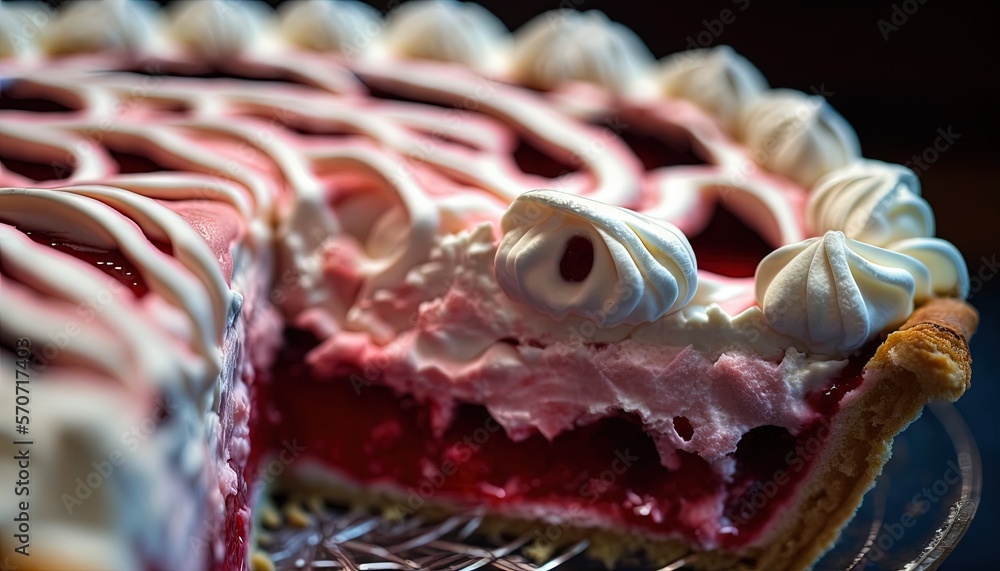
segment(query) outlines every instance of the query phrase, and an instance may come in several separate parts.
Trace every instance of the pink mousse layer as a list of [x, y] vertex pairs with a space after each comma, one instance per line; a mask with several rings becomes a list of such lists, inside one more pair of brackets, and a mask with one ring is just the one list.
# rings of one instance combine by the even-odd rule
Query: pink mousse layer
[[330, 378], [351, 370], [361, 371], [361, 383], [385, 385], [433, 406], [432, 424], [440, 434], [448, 427], [458, 403], [483, 405], [515, 442], [539, 433], [551, 440], [563, 432], [621, 412], [635, 414], [656, 443], [661, 462], [668, 468], [676, 467], [678, 449], [701, 456], [723, 477], [732, 470], [730, 455], [746, 432], [760, 426], [781, 426], [794, 434], [818, 417], [803, 400], [805, 388], [791, 380], [801, 369], [802, 361], [789, 355], [773, 361], [740, 350], [726, 351], [713, 360], [692, 347], [658, 345], [630, 340], [605, 345], [566, 340], [540, 342], [532, 339], [500, 338], [484, 344], [485, 350], [461, 363], [441, 357], [453, 353], [442, 348], [455, 340], [481, 335], [490, 316], [481, 313], [482, 304], [455, 289], [420, 312], [416, 326], [386, 345], [378, 345], [366, 334], [339, 331], [309, 354], [308, 363], [316, 376]]

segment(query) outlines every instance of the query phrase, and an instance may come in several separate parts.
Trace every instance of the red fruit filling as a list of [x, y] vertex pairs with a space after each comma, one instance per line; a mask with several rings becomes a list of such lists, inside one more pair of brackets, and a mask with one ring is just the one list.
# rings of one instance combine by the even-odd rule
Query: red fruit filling
[[18, 159], [7, 156], [0, 155], [0, 167], [22, 176], [36, 182], [66, 180], [73, 172], [73, 164], [59, 161], [42, 162]]
[[[317, 342], [309, 333], [288, 329], [284, 348], [269, 380], [255, 387], [256, 422], [252, 429], [254, 456], [247, 479], [256, 477], [257, 464], [271, 452], [292, 446], [304, 449], [300, 456], [320, 462], [361, 484], [388, 483], [404, 491], [397, 507], [406, 514], [435, 501], [489, 505], [501, 509], [529, 503], [557, 508], [576, 515], [596, 515], [613, 524], [657, 536], [681, 536], [696, 543], [713, 542], [736, 548], [757, 536], [806, 475], [827, 434], [829, 417], [836, 411], [842, 395], [859, 384], [864, 358], [858, 357], [828, 389], [811, 396], [809, 402], [822, 418], [793, 436], [784, 428], [764, 425], [745, 434], [734, 454], [736, 473], [729, 483], [713, 472], [706, 461], [696, 455], [680, 451], [680, 467], [670, 470], [662, 465], [653, 441], [636, 418], [623, 413], [562, 433], [550, 442], [539, 434], [519, 442], [512, 441], [482, 406], [463, 404], [442, 437], [432, 433], [430, 406], [349, 373], [333, 378], [314, 378], [304, 359]], [[729, 523], [714, 537], [705, 537], [702, 526], [691, 526], [692, 511], [721, 500]], [[673, 421], [683, 428], [688, 419], [679, 417]]]
[[644, 129], [640, 121], [641, 116], [624, 119], [617, 115], [609, 118], [597, 125], [607, 128], [625, 143], [642, 164], [647, 171], [669, 166], [690, 165], [701, 165], [710, 163], [699, 152], [689, 134], [682, 132], [669, 134], [650, 129]]

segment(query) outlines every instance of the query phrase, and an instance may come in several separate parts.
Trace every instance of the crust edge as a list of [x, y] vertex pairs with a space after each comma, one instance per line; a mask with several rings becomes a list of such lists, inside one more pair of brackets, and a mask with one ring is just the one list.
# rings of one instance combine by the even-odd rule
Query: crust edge
[[866, 365], [862, 386], [845, 397], [847, 405], [834, 418], [828, 442], [793, 504], [799, 506], [812, 505], [813, 510], [799, 511], [757, 552], [755, 569], [792, 571], [806, 569], [835, 543], [843, 526], [854, 514], [864, 495], [873, 485], [891, 455], [892, 439], [920, 415], [925, 404], [935, 400], [955, 401], [970, 387], [972, 357], [967, 343], [978, 325], [978, 313], [971, 305], [959, 299], [934, 299], [916, 310], [909, 320], [886, 338]]

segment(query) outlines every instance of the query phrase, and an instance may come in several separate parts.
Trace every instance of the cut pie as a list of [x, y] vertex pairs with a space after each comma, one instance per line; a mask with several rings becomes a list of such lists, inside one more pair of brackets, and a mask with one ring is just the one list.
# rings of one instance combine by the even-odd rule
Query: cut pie
[[912, 171], [861, 157], [855, 132], [821, 98], [770, 88], [754, 67], [726, 46], [681, 53], [657, 63], [633, 33], [599, 13], [567, 10], [543, 14], [513, 34], [477, 5], [442, 1], [406, 3], [384, 20], [374, 10], [349, 2], [303, 1], [284, 4], [276, 15], [261, 3], [178, 2], [162, 14], [141, 2], [72, 3], [55, 15], [39, 4], [0, 5], [0, 187], [0, 303], [4, 401], [25, 405], [17, 424], [4, 424], [4, 457], [31, 457], [0, 476], [5, 489], [25, 488], [26, 502], [1, 506], [4, 557], [20, 569], [248, 569], [257, 504], [264, 488], [378, 508], [390, 517], [476, 511], [501, 533], [533, 531], [553, 545], [588, 538], [591, 555], [612, 563], [628, 551], [701, 569], [805, 569], [830, 548], [889, 457], [892, 439], [933, 399], [957, 400], [971, 381], [968, 339], [977, 327], [964, 260], [954, 246], [934, 236], [934, 218]]

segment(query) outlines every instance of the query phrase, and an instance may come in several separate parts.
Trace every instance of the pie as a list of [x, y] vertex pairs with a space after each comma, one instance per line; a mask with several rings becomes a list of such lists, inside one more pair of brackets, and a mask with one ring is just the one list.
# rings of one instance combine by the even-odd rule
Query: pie
[[53, 13], [41, 4], [0, 4], [0, 213], [3, 400], [19, 405], [17, 420], [3, 423], [3, 488], [25, 491], [0, 507], [4, 557], [19, 569], [174, 569], [238, 571], [270, 565], [253, 547], [261, 494], [277, 490], [379, 509], [389, 518], [479, 510], [501, 533], [537, 530], [555, 544], [587, 537], [591, 555], [611, 563], [629, 551], [702, 569], [805, 570], [831, 546], [890, 456], [892, 439], [932, 400], [957, 400], [970, 385], [969, 340], [977, 325], [965, 262], [955, 246], [934, 236], [934, 218], [912, 171], [861, 156], [855, 131], [821, 97], [770, 87], [756, 68], [725, 45], [656, 60], [632, 32], [597, 12], [562, 10], [543, 14], [513, 33], [477, 4], [438, 1], [406, 3], [386, 16], [350, 2], [298, 1], [272, 11], [261, 2], [177, 2], [162, 11], [143, 2], [78, 2]]

